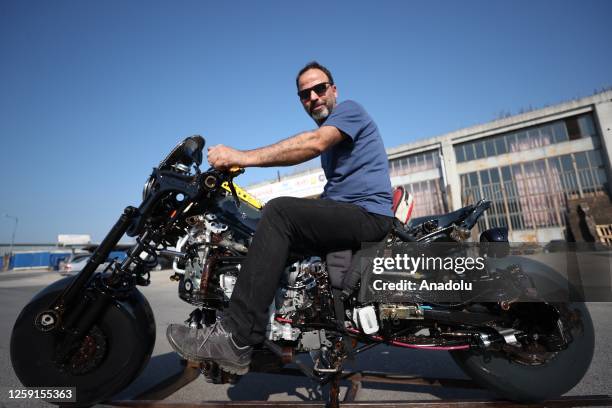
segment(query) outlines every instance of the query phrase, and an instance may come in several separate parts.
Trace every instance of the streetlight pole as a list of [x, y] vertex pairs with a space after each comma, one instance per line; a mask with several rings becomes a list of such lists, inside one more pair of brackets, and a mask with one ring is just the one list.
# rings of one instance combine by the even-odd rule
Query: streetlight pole
[[12, 234], [11, 244], [9, 253], [12, 257], [12, 253], [14, 245], [15, 235], [18, 223], [18, 217], [16, 216], [12, 216], [8, 214], [4, 214], [5, 217], [8, 218], [14, 219], [15, 222]]

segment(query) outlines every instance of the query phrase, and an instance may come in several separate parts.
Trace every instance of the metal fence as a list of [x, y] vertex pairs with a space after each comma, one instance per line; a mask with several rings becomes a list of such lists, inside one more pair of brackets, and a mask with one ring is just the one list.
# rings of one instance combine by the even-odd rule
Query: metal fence
[[604, 194], [607, 179], [604, 168], [600, 150], [582, 152], [569, 154], [528, 162], [476, 171], [461, 175], [462, 202], [465, 206], [482, 198], [492, 200], [492, 207], [479, 222], [481, 229], [501, 226], [516, 230], [552, 227], [563, 227], [565, 223], [565, 214], [568, 209], [568, 201], [574, 198], [600, 194]]

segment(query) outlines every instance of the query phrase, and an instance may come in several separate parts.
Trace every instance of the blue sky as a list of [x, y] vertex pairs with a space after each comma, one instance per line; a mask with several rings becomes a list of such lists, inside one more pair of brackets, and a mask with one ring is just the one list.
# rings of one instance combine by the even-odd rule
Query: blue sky
[[[295, 96], [295, 73], [313, 58], [328, 66], [334, 74], [341, 98], [358, 100], [377, 122], [387, 148], [495, 119], [503, 112], [516, 113], [523, 108], [544, 106], [592, 94], [594, 90], [612, 86], [611, 23], [612, 1], [337, 1], [323, 2], [267, 1], [16, 1], [0, 0], [0, 175], [0, 242], [10, 242], [13, 223], [4, 213], [19, 217], [16, 242], [54, 242], [59, 233], [89, 233], [99, 242], [126, 205], [138, 205], [142, 185], [153, 167], [177, 141], [192, 134], [202, 134], [210, 145], [221, 143], [239, 148], [254, 148], [314, 127]], [[277, 169], [251, 169], [237, 181], [243, 185], [275, 177]]]

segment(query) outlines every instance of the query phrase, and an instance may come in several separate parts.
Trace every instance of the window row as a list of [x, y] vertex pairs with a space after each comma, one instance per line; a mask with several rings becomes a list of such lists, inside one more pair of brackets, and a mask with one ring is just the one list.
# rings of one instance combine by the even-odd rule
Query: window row
[[389, 161], [390, 177], [399, 176], [432, 169], [439, 168], [440, 160], [439, 150], [436, 150], [414, 154], [408, 156], [395, 159]]
[[464, 143], [454, 146], [457, 162], [464, 162], [502, 154], [529, 150], [552, 144], [596, 135], [594, 124], [590, 113], [534, 127]]
[[604, 191], [607, 180], [600, 150], [589, 151], [553, 157], [525, 163], [477, 171], [461, 175], [462, 201], [466, 205], [482, 198], [492, 201], [492, 207], [480, 221], [482, 228], [501, 226], [507, 226], [517, 230], [539, 227], [554, 227], [564, 225], [566, 212], [568, 207], [568, 200], [586, 195], [598, 194]]

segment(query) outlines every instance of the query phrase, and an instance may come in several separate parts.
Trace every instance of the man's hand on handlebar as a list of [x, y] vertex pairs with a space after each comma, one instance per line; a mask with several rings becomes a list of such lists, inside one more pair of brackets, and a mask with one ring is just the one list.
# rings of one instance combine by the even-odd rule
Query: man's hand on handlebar
[[208, 161], [211, 166], [219, 170], [225, 171], [234, 168], [241, 168], [247, 166], [247, 161], [246, 152], [245, 152], [226, 146], [220, 144], [208, 148]]

